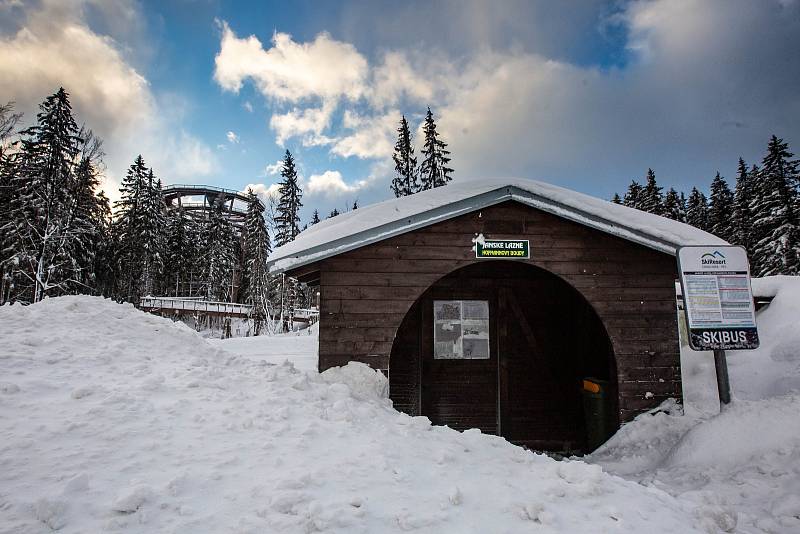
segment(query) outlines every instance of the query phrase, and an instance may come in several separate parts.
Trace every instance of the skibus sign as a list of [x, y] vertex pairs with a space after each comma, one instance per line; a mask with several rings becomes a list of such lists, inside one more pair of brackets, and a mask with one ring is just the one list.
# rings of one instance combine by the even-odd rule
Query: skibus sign
[[691, 246], [678, 249], [678, 265], [689, 334], [689, 346], [695, 350], [755, 349], [760, 345], [755, 320], [755, 310], [752, 295], [748, 260], [744, 249], [736, 246]]

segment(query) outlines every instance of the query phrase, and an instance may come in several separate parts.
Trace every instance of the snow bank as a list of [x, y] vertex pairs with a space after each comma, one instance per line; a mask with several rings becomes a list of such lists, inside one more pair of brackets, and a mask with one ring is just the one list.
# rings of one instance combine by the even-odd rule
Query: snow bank
[[667, 491], [694, 506], [696, 514], [708, 529], [741, 532], [800, 532], [800, 277], [770, 277], [753, 280], [756, 293], [774, 295], [773, 302], [756, 316], [762, 345], [755, 351], [728, 351], [729, 371], [734, 402], [720, 415], [712, 353], [682, 349], [682, 366], [686, 416], [680, 416], [681, 408], [670, 402], [624, 426], [613, 438], [587, 459], [612, 472]]
[[340, 532], [354, 533], [403, 532], [695, 532], [696, 519], [668, 493], [608, 475], [600, 467], [577, 461], [557, 462], [476, 431], [460, 433], [394, 411], [385, 396], [385, 378], [359, 363], [321, 374], [300, 372], [287, 362], [275, 365], [265, 359], [232, 354], [206, 342], [185, 326], [95, 297], [62, 297], [28, 307], [0, 306], [0, 373], [4, 384], [0, 400], [0, 532]]

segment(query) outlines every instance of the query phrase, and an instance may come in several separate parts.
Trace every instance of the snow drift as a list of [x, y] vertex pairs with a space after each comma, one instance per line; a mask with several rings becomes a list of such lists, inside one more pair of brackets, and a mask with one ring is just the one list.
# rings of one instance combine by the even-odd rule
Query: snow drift
[[800, 531], [800, 277], [778, 276], [752, 280], [757, 293], [775, 296], [773, 302], [756, 316], [762, 345], [754, 351], [728, 351], [728, 357], [733, 403], [720, 415], [712, 352], [696, 352], [684, 347], [682, 351], [682, 364], [685, 410], [671, 402], [623, 427], [611, 440], [587, 459], [612, 472], [667, 491], [695, 507], [695, 514], [709, 531], [788, 533]]
[[63, 297], [28, 306], [0, 307], [0, 473], [0, 532], [303, 532], [631, 532], [695, 532], [695, 518], [666, 492], [608, 475], [598, 466], [576, 461], [558, 462], [475, 431], [460, 433], [394, 411], [385, 395], [386, 381], [380, 374], [358, 363], [320, 374], [299, 372], [289, 362], [277, 365], [228, 353], [206, 342], [185, 326], [98, 298]]

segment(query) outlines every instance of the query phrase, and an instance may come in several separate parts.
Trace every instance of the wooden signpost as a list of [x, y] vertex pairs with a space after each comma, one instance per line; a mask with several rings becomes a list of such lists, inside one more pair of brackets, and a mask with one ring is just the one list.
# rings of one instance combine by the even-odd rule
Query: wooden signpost
[[755, 319], [755, 308], [751, 288], [749, 264], [745, 250], [737, 246], [691, 246], [678, 249], [678, 267], [687, 322], [690, 349], [698, 351], [713, 350], [721, 409], [730, 402], [730, 388], [725, 350], [750, 350], [760, 346]]

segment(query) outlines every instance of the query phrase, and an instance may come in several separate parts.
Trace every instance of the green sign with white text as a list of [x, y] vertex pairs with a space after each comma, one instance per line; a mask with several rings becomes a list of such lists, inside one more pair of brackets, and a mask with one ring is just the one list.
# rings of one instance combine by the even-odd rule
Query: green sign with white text
[[476, 241], [475, 246], [476, 258], [489, 258], [530, 259], [529, 240], [500, 240], [484, 239]]

